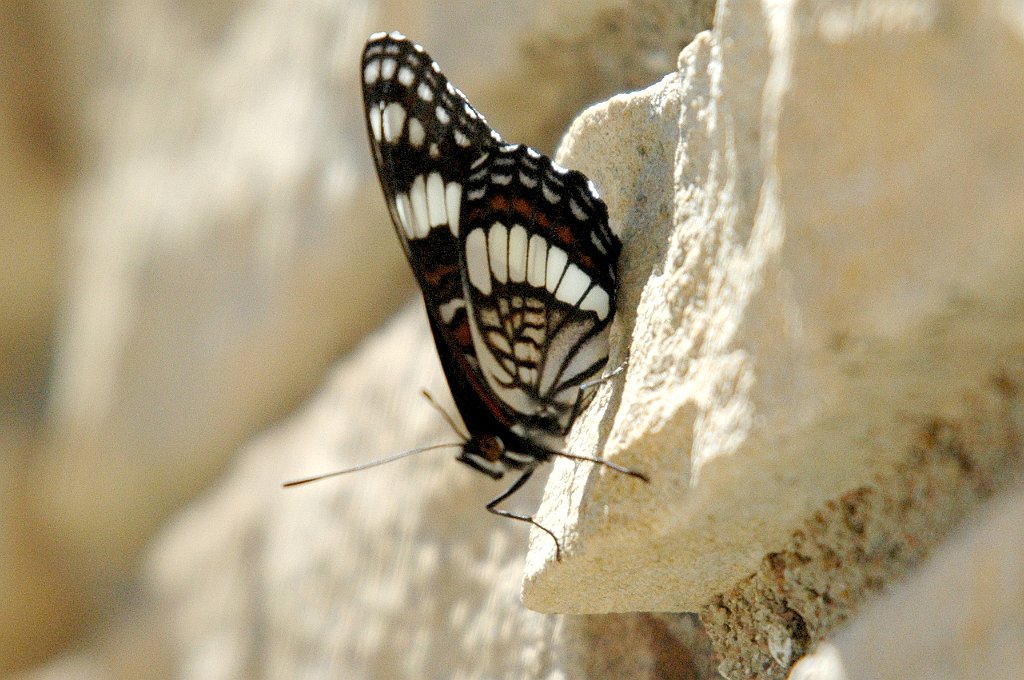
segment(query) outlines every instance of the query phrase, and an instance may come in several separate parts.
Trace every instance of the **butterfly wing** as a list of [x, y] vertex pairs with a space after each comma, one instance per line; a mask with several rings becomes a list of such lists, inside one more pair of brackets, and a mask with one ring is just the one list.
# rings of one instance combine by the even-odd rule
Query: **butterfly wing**
[[475, 162], [465, 183], [460, 232], [463, 286], [468, 304], [468, 319], [479, 370], [488, 389], [497, 397], [507, 421], [515, 423], [512, 432], [553, 449], [571, 423], [582, 383], [598, 376], [608, 359], [607, 330], [615, 311], [616, 269], [621, 243], [608, 226], [607, 210], [590, 181], [582, 174], [562, 168], [534, 150], [521, 145], [499, 145]]
[[465, 355], [473, 352], [466, 316], [461, 281], [457, 239], [464, 181], [471, 163], [501, 140], [421, 47], [398, 33], [372, 35], [365, 48], [361, 60], [364, 105], [372, 154], [393, 223], [423, 293], [439, 353], [451, 355], [442, 358], [450, 383]]
[[[581, 383], [597, 375], [607, 360], [606, 329], [615, 311], [615, 271], [621, 243], [607, 225], [607, 211], [590, 182], [580, 173], [564, 170], [528, 147], [505, 144], [421, 47], [396, 33], [372, 35], [362, 57], [362, 77], [367, 126], [373, 155], [392, 220], [423, 293], [438, 352], [455, 401], [474, 441], [497, 436], [508, 450], [505, 461], [515, 467], [548, 457], [569, 425]], [[495, 460], [488, 459], [485, 471], [496, 476]]]

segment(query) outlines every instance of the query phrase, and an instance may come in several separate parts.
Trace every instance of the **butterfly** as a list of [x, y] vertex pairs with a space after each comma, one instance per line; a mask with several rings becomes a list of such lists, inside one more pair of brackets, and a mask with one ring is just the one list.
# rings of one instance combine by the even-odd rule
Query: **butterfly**
[[532, 518], [495, 507], [523, 486], [539, 464], [557, 456], [596, 462], [647, 481], [642, 474], [602, 460], [564, 453], [564, 435], [593, 393], [590, 383], [598, 381], [608, 360], [607, 332], [615, 311], [620, 240], [609, 227], [607, 210], [592, 182], [579, 172], [566, 169], [526, 145], [506, 143], [441, 71], [424, 49], [399, 33], [377, 33], [367, 41], [360, 65], [369, 144], [391, 218], [422, 293], [436, 348], [456, 406], [467, 429], [458, 460], [497, 480], [510, 470], [520, 473], [514, 484], [486, 506], [490, 512], [538, 526], [555, 540], [557, 558], [562, 552], [556, 536]]

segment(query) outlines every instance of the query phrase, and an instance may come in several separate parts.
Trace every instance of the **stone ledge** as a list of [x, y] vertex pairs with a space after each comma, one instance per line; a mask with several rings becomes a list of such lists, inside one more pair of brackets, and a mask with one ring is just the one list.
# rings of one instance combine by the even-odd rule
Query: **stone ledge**
[[[604, 386], [569, 441], [573, 452], [602, 455], [652, 474], [650, 487], [591, 466], [556, 463], [537, 518], [563, 538], [565, 558], [555, 564], [550, 540], [532, 542], [523, 596], [529, 607], [546, 612], [702, 611], [725, 668], [740, 676], [757, 659], [777, 657], [776, 674], [880, 588], [918, 563], [988, 494], [1008, 482], [1018, 461], [1019, 422], [1006, 415], [1019, 408], [1015, 372], [1024, 346], [1021, 194], [1006, 188], [1024, 186], [1022, 55], [1007, 17], [947, 6], [937, 14], [915, 14], [905, 6], [906, 20], [839, 31], [857, 18], [801, 8], [767, 17], [749, 3], [719, 3], [715, 31], [700, 35], [681, 55], [678, 75], [642, 92], [615, 98], [584, 113], [563, 143], [562, 160], [591, 176], [606, 196], [614, 228], [623, 236], [622, 290], [611, 363], [630, 357], [624, 381]], [[719, 618], [733, 597], [755, 608], [751, 622], [812, 582], [832, 587], [829, 555], [860, 554], [864, 535], [836, 535], [834, 521], [857, 514], [897, 554], [849, 564], [850, 587], [837, 602], [816, 602], [802, 624], [792, 615], [777, 632]], [[817, 556], [804, 575], [792, 568], [807, 541]], [[941, 448], [949, 431], [962, 448], [930, 457], [928, 441]], [[746, 588], [770, 590], [771, 597], [751, 597]], [[745, 651], [729, 648], [731, 634]], [[969, 77], [983, 63], [984, 77]]]

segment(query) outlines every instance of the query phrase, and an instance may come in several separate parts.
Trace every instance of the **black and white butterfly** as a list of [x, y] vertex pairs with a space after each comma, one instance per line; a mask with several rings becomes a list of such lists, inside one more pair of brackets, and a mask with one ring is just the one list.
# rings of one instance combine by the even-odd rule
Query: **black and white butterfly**
[[556, 455], [597, 462], [642, 479], [641, 474], [604, 461], [563, 453], [565, 435], [590, 395], [587, 382], [599, 381], [608, 359], [607, 329], [614, 316], [620, 241], [608, 226], [607, 210], [590, 180], [524, 145], [506, 143], [447, 78], [423, 48], [397, 33], [371, 35], [362, 55], [361, 72], [367, 127], [374, 160], [394, 226], [422, 291], [437, 350], [456, 405], [469, 432], [457, 459], [496, 479], [509, 470], [521, 472], [515, 483], [486, 506], [492, 513], [532, 523], [558, 540], [530, 517], [495, 508], [526, 482], [538, 464]]

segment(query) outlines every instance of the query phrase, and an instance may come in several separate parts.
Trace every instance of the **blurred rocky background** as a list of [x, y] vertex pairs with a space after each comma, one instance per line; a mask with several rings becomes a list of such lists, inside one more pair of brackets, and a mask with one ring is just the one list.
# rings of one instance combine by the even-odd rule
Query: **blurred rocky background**
[[[747, 0], [443, 3], [319, 0], [210, 3], [15, 0], [0, 7], [0, 300], [0, 675], [20, 678], [537, 677], [785, 677], [818, 678], [1010, 677], [1024, 674], [1020, 543], [1024, 360], [1024, 221], [1024, 11], [1018, 2], [759, 3]], [[612, 363], [631, 358], [622, 382], [603, 387], [569, 444], [643, 465], [654, 481], [643, 489], [560, 461], [544, 494], [541, 514], [566, 542], [565, 562], [553, 564], [550, 540], [488, 515], [481, 506], [503, 488], [439, 453], [334, 482], [284, 492], [281, 482], [452, 437], [418, 392], [425, 386], [451, 407], [414, 287], [385, 211], [367, 151], [356, 63], [366, 35], [394, 28], [422, 42], [495, 128], [587, 172], [601, 188], [624, 246], [619, 316], [612, 331]], [[542, 500], [540, 480], [516, 500], [528, 512]]]

